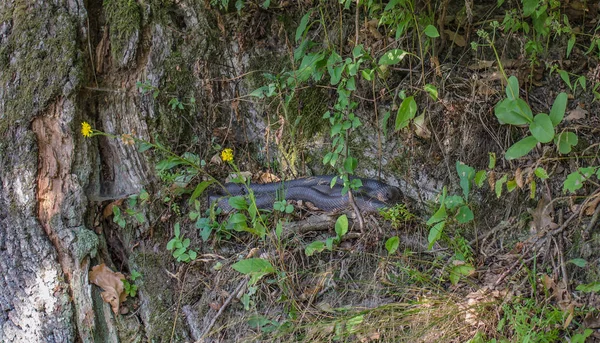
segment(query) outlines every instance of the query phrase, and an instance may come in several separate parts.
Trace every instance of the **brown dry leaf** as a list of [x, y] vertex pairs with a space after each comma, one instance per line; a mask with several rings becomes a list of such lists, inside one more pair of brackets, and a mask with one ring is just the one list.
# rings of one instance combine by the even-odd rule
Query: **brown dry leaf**
[[583, 11], [588, 12], [589, 10], [589, 8], [583, 3], [579, 1], [574, 1], [569, 4], [571, 8], [579, 11]]
[[550, 203], [550, 199], [546, 196], [542, 196], [535, 210], [531, 212], [533, 220], [530, 223], [531, 228], [536, 232], [541, 232], [547, 228], [554, 229], [559, 226], [555, 223], [554, 224], [551, 214], [553, 211], [553, 207]]
[[420, 137], [425, 139], [429, 139], [431, 137], [431, 133], [424, 122], [424, 114], [420, 115], [413, 119], [413, 124], [415, 128], [415, 134], [416, 134]]
[[370, 333], [365, 334], [367, 335], [361, 334], [357, 334], [358, 338], [359, 338], [360, 342], [364, 343], [374, 341], [374, 340], [378, 340], [382, 337], [381, 336], [379, 332], [372, 332]]
[[114, 206], [121, 206], [125, 199], [119, 199], [110, 203], [104, 208], [103, 213], [103, 218], [105, 219], [113, 215], [113, 210]]
[[495, 94], [497, 93], [496, 89], [495, 89], [489, 85], [488, 80], [490, 79], [486, 79], [486, 81], [480, 80], [482, 79], [478, 79], [474, 81], [475, 83], [476, 90], [478, 95], [490, 96]]
[[515, 172], [515, 180], [517, 185], [521, 190], [524, 186], [524, 183], [522, 170], [519, 166]]
[[124, 290], [123, 282], [121, 280], [125, 279], [125, 277], [122, 273], [114, 272], [103, 264], [94, 266], [89, 274], [89, 281], [103, 289], [101, 296], [106, 303], [110, 304], [112, 309], [115, 314], [119, 313], [119, 305], [125, 300], [127, 296]]
[[570, 111], [568, 115], [565, 118], [566, 121], [574, 121], [587, 118], [586, 117], [586, 116], [589, 112], [581, 107], [582, 106], [577, 106], [574, 110]]
[[211, 157], [210, 162], [210, 163], [218, 165], [220, 165], [222, 164], [222, 160], [220, 154], [221, 153], [217, 153]]
[[467, 43], [465, 39], [464, 36], [461, 35], [453, 31], [447, 29], [443, 31], [454, 44], [460, 47], [464, 47], [468, 44]]
[[600, 315], [596, 316], [591, 312], [589, 312], [586, 316], [583, 322], [585, 328], [593, 329], [597, 329], [600, 328]]
[[373, 35], [375, 39], [380, 40], [378, 39], [384, 38], [378, 30], [378, 22], [380, 22], [376, 19], [374, 19], [369, 21], [368, 20], [367, 25], [368, 31]]
[[495, 172], [493, 170], [488, 173], [488, 183], [490, 187], [491, 190], [495, 189], [495, 183], [496, 181], [495, 176]]
[[595, 199], [587, 203], [589, 204], [586, 205], [585, 214], [585, 215], [590, 216], [594, 214], [598, 205], [600, 202], [600, 197], [596, 197]]
[[439, 60], [437, 56], [434, 56], [430, 58], [430, 65], [435, 69], [436, 73], [437, 76], [442, 77], [441, 69]]
[[265, 172], [261, 173], [258, 179], [258, 180], [260, 183], [264, 183], [279, 182], [281, 179], [275, 175], [269, 172]]

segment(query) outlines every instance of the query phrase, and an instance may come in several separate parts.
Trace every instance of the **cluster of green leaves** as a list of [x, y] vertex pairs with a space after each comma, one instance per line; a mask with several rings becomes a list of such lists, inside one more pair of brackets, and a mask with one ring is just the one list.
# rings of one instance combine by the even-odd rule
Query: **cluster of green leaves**
[[267, 259], [259, 258], [250, 258], [241, 260], [232, 265], [233, 269], [241, 273], [250, 277], [247, 289], [245, 293], [240, 299], [244, 307], [247, 311], [252, 307], [254, 303], [252, 299], [251, 299], [258, 289], [256, 285], [259, 280], [270, 274], [276, 273], [276, 269], [274, 267]]
[[417, 217], [408, 210], [405, 204], [400, 203], [393, 206], [385, 209], [381, 209], [379, 212], [382, 217], [386, 220], [391, 222], [392, 228], [399, 229], [401, 225], [413, 220]]
[[315, 241], [311, 243], [305, 247], [305, 252], [306, 256], [311, 256], [315, 254], [315, 253], [319, 253], [325, 250], [332, 251], [334, 244], [338, 244], [341, 242], [342, 238], [348, 231], [348, 219], [346, 215], [342, 215], [336, 220], [335, 227], [336, 237], [331, 237], [324, 241]]
[[578, 138], [575, 133], [565, 131], [561, 132], [557, 135], [555, 129], [562, 121], [565, 113], [567, 102], [567, 97], [566, 93], [560, 93], [556, 98], [554, 102], [549, 115], [545, 113], [540, 113], [534, 116], [529, 106], [524, 100], [519, 97], [519, 87], [518, 80], [515, 76], [511, 76], [508, 80], [506, 91], [507, 98], [499, 102], [495, 108], [495, 114], [501, 124], [509, 124], [519, 126], [527, 126], [531, 134], [517, 142], [507, 150], [505, 157], [510, 160], [521, 157], [527, 154], [539, 143], [548, 143], [554, 140], [559, 152], [567, 155], [578, 142]]
[[596, 176], [596, 178], [600, 179], [600, 167], [594, 166], [590, 167], [586, 167], [580, 168], [576, 171], [569, 174], [563, 184], [563, 192], [569, 191], [569, 192], [573, 193], [582, 188], [586, 181], [591, 181], [592, 176]]
[[167, 250], [172, 251], [173, 258], [176, 258], [177, 262], [189, 262], [196, 259], [197, 254], [193, 249], [189, 249], [190, 243], [190, 238], [184, 238], [184, 235], [181, 235], [180, 228], [180, 224], [178, 221], [174, 226], [174, 236], [167, 244]]
[[126, 279], [122, 279], [123, 284], [125, 293], [130, 297], [135, 297], [137, 294], [138, 289], [138, 285], [134, 282], [141, 277], [141, 273], [135, 270], [132, 270], [130, 277], [129, 276], [130, 281]]
[[138, 194], [132, 195], [128, 197], [127, 206], [123, 213], [120, 207], [116, 205], [112, 207], [113, 215], [113, 222], [117, 224], [120, 228], [125, 228], [126, 224], [126, 219], [125, 215], [135, 218], [139, 224], [143, 224], [145, 221], [145, 216], [141, 210], [135, 210], [138, 204], [138, 200], [142, 200], [140, 204], [142, 206], [147, 204], [149, 200], [149, 195], [146, 190], [142, 189], [142, 191]]

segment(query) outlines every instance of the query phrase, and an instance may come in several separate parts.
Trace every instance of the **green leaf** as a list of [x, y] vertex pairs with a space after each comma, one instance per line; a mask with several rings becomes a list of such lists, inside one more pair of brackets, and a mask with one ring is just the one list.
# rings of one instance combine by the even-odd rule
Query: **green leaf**
[[585, 179], [583, 175], [578, 171], [577, 171], [568, 175], [566, 180], [564, 181], [563, 186], [563, 192], [569, 191], [569, 192], [573, 193], [582, 188]]
[[381, 65], [393, 65], [399, 63], [408, 53], [403, 50], [399, 49], [393, 49], [391, 50], [386, 52], [379, 60], [378, 64]]
[[495, 152], [490, 152], [488, 153], [489, 157], [489, 160], [488, 169], [494, 169], [496, 164], [496, 160], [497, 160]]
[[526, 102], [522, 99], [519, 98], [514, 100], [506, 99], [498, 103], [495, 109], [495, 114], [501, 124], [522, 125], [530, 124], [533, 120], [533, 115], [529, 107]]
[[428, 243], [429, 241], [428, 249], [432, 248], [436, 241], [440, 239], [444, 228], [446, 223], [446, 221], [445, 220], [438, 223], [432, 227], [430, 229], [428, 237]]
[[413, 95], [404, 99], [400, 106], [398, 110], [396, 119], [395, 124], [395, 130], [397, 131], [409, 125], [410, 120], [414, 118], [417, 111], [417, 105], [415, 101]]
[[570, 80], [569, 73], [564, 70], [558, 70], [559, 75], [564, 82], [568, 85], [569, 89], [572, 89], [573, 87]]
[[355, 78], [354, 77], [350, 77], [346, 82], [346, 89], [350, 91], [352, 91], [356, 90]]
[[245, 198], [242, 196], [233, 196], [228, 199], [228, 202], [231, 207], [238, 210], [243, 210], [248, 209], [248, 205]]
[[348, 229], [348, 219], [346, 215], [344, 214], [339, 217], [336, 221], [335, 226], [335, 231], [338, 237], [340, 238], [344, 236], [347, 233]]
[[576, 287], [576, 290], [579, 291], [586, 293], [600, 292], [600, 282], [592, 282], [594, 283], [585, 284], [581, 284]]
[[576, 38], [574, 34], [573, 33], [568, 41], [566, 53], [566, 58], [569, 58], [571, 52], [573, 48], [576, 41]]
[[438, 210], [436, 212], [426, 223], [428, 225], [432, 225], [446, 219], [447, 217], [446, 209], [444, 204], [442, 204]]
[[540, 113], [535, 116], [534, 121], [530, 125], [529, 129], [532, 134], [539, 142], [543, 143], [547, 143], [552, 141], [554, 137], [555, 133], [554, 128], [552, 121], [548, 115], [544, 113]]
[[572, 147], [578, 144], [578, 138], [576, 134], [572, 132], [561, 132], [558, 136], [557, 141], [557, 145], [560, 153], [563, 154], [567, 154], [571, 152]]
[[545, 169], [541, 167], [537, 167], [534, 172], [537, 177], [543, 180], [549, 178], [549, 176]]
[[362, 70], [361, 73], [363, 78], [368, 81], [372, 81], [373, 80], [374, 70], [372, 69], [364, 69], [366, 70]]
[[514, 191], [516, 189], [517, 185], [516, 180], [510, 180], [506, 182], [507, 191], [510, 192]]
[[315, 241], [306, 246], [305, 251], [305, 255], [307, 256], [311, 256], [316, 252], [322, 252], [325, 248], [325, 242], [321, 241]]
[[458, 265], [453, 267], [450, 272], [450, 280], [454, 286], [457, 284], [461, 276], [467, 276], [472, 274], [475, 270], [475, 268], [470, 264], [465, 264], [461, 265]]
[[299, 25], [296, 30], [295, 36], [295, 40], [297, 43], [300, 38], [301, 38], [305, 31], [311, 14], [312, 14], [312, 11], [309, 11], [302, 17]]
[[538, 141], [534, 136], [528, 136], [517, 142], [510, 147], [505, 154], [505, 158], [508, 160], [519, 158], [527, 154], [537, 145]]
[[468, 200], [468, 196], [471, 188], [471, 181], [475, 175], [475, 169], [459, 161], [456, 161], [456, 168], [460, 181], [460, 186], [463, 191], [464, 200]]
[[355, 158], [350, 156], [344, 162], [344, 170], [350, 174], [354, 173], [355, 168], [356, 169], [358, 162], [359, 161]]
[[462, 224], [472, 221], [474, 219], [474, 215], [470, 208], [465, 205], [460, 207], [458, 212], [456, 216], [457, 221]]
[[570, 263], [572, 263], [579, 267], [583, 268], [587, 265], [587, 261], [581, 258], [577, 258], [567, 261]]
[[461, 196], [455, 195], [454, 196], [450, 196], [445, 199], [444, 205], [445, 205], [447, 209], [451, 210], [455, 208], [464, 204], [464, 200]]
[[180, 225], [178, 221], [177, 223], [175, 223], [174, 227], [174, 231], [175, 237], [179, 237], [180, 235]]
[[243, 260], [239, 261], [232, 265], [233, 269], [245, 275], [256, 273], [260, 273], [269, 274], [275, 272], [275, 269], [269, 261], [265, 259], [259, 258], [250, 258]]
[[438, 31], [435, 26], [432, 25], [428, 25], [424, 30], [425, 35], [426, 35], [431, 38], [435, 38], [440, 36]]
[[386, 241], [385, 246], [386, 250], [387, 250], [389, 255], [390, 255], [394, 254], [397, 250], [399, 246], [399, 241], [400, 241], [398, 236], [393, 236]]
[[497, 180], [495, 184], [495, 193], [499, 199], [502, 193], [502, 188], [504, 184], [507, 180], [507, 175], [504, 175], [501, 179]]
[[510, 76], [512, 77], [509, 77], [505, 91], [506, 91], [507, 98], [510, 100], [515, 100], [519, 98], [519, 88], [518, 79], [514, 76]]
[[139, 147], [138, 150], [140, 152], [144, 152], [154, 147], [154, 145], [150, 143], [146, 142], [141, 142]]
[[566, 93], [562, 92], [557, 95], [557, 96], [554, 102], [549, 115], [552, 123], [555, 127], [562, 121], [566, 110], [567, 102], [568, 98]]
[[581, 76], [577, 78], [577, 81], [580, 85], [585, 92], [586, 90], [586, 80], [587, 80], [585, 76]]
[[197, 185], [188, 202], [190, 205], [193, 204], [196, 199], [203, 193], [205, 189], [214, 183], [214, 181], [213, 180], [209, 180], [207, 181], [203, 181], [201, 182]]
[[481, 170], [476, 173], [474, 180], [476, 185], [481, 188], [487, 178], [487, 173], [485, 170]]
[[535, 180], [532, 180], [530, 184], [530, 199], [534, 199], [535, 197], [536, 191], [536, 187], [537, 185]]
[[175, 238], [171, 239], [167, 244], [167, 250], [173, 250], [176, 240]]
[[430, 84], [426, 84], [424, 87], [424, 89], [434, 101], [437, 101], [438, 99], [438, 91], [437, 89], [434, 85]]
[[184, 248], [188, 248], [191, 242], [189, 238], [186, 238], [182, 243], [182, 244]]

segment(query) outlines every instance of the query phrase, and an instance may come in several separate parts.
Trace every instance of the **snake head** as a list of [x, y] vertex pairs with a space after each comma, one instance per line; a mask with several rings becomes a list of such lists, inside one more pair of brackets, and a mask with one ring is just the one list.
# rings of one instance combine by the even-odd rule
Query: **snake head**
[[401, 200], [402, 196], [402, 194], [399, 188], [394, 186], [389, 186], [382, 189], [381, 190], [378, 194], [377, 199], [385, 203], [395, 203]]

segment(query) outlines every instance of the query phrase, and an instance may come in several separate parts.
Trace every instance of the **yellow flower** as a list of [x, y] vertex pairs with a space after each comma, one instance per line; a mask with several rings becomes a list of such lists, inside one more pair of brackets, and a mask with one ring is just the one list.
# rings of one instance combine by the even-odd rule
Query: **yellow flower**
[[225, 148], [221, 153], [221, 158], [224, 162], [228, 162], [233, 161], [233, 153], [232, 149], [228, 148]]
[[90, 124], [86, 122], [82, 122], [81, 126], [82, 124], [81, 132], [84, 137], [90, 137], [92, 133], [92, 129]]

